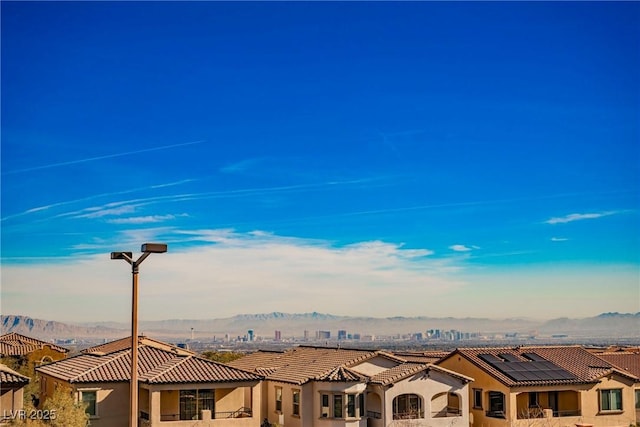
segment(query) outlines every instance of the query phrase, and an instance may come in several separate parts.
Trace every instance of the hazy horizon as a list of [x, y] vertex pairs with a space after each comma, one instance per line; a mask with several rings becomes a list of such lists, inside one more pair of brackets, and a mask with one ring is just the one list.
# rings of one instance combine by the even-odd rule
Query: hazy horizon
[[152, 254], [140, 267], [140, 319], [228, 317], [241, 312], [317, 312], [356, 316], [584, 318], [607, 312], [636, 313], [640, 305], [640, 2], [0, 2], [2, 50], [1, 133], [1, 312], [62, 321], [130, 321], [131, 266], [108, 258], [111, 251], [138, 251], [143, 242], [167, 242], [168, 254]]

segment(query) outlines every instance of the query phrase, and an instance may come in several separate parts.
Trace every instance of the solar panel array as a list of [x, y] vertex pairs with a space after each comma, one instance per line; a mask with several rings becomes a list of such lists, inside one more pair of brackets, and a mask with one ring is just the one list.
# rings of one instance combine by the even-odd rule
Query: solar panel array
[[545, 359], [534, 353], [527, 353], [527, 360], [522, 360], [512, 354], [501, 354], [497, 357], [491, 354], [479, 354], [478, 357], [486, 362], [508, 377], [515, 381], [557, 381], [576, 380], [576, 376], [555, 364]]

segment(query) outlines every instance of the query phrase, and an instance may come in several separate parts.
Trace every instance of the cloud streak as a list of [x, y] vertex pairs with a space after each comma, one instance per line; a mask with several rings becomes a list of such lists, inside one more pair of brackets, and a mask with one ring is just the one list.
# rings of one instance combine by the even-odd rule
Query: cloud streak
[[9, 175], [22, 173], [65, 166], [79, 164], [106, 159], [122, 157], [130, 155], [156, 151], [198, 144], [205, 142], [204, 140], [197, 140], [199, 141], [194, 141], [144, 149], [105, 155], [68, 161], [64, 162], [54, 163], [32, 167], [3, 172], [2, 175]]
[[563, 224], [578, 221], [590, 219], [596, 219], [616, 214], [619, 213], [616, 211], [605, 211], [607, 212], [593, 213], [575, 213], [571, 214], [561, 217], [552, 217], [544, 223], [551, 224]]
[[448, 247], [450, 249], [457, 252], [465, 252], [470, 251], [473, 249], [464, 245], [456, 244]]
[[175, 215], [169, 214], [167, 215], [154, 215], [133, 217], [123, 218], [116, 218], [107, 220], [108, 223], [115, 224], [137, 224], [158, 223], [168, 221], [175, 219], [179, 217], [185, 217], [189, 215], [185, 214]]

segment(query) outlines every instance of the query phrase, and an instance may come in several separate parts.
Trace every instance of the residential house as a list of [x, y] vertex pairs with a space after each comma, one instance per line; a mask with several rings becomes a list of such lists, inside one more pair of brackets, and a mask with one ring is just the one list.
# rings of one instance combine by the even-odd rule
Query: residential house
[[12, 415], [23, 409], [23, 389], [30, 381], [29, 377], [22, 375], [3, 364], [0, 364], [0, 423], [11, 420]]
[[560, 427], [578, 425], [588, 425], [597, 427], [614, 426], [627, 426], [635, 424], [636, 417], [633, 405], [633, 385], [639, 380], [636, 376], [619, 368], [578, 346], [537, 346], [533, 347], [467, 348], [458, 349], [439, 361], [437, 365], [474, 378], [469, 388], [471, 407], [470, 425], [480, 427], [530, 427], [538, 425], [546, 427]]
[[[261, 376], [198, 357], [193, 352], [142, 336], [139, 342], [138, 364], [139, 386], [139, 427], [256, 427], [260, 426]], [[86, 403], [92, 427], [120, 427], [128, 424], [130, 391], [131, 337], [87, 349], [77, 356], [39, 367], [37, 371], [41, 379], [41, 398], [45, 399], [53, 394], [55, 388], [63, 386], [70, 387], [78, 400]]]
[[468, 385], [470, 378], [423, 361], [415, 362], [381, 351], [305, 346], [300, 346], [284, 352], [259, 351], [229, 363], [230, 366], [250, 371], [264, 376], [262, 411], [271, 423], [289, 427], [383, 427], [416, 426], [449, 427], [453, 425], [464, 426], [468, 424]]
[[[608, 352], [596, 353], [597, 356], [615, 366], [621, 370], [629, 373], [638, 378], [640, 378], [640, 348], [633, 349], [623, 349], [613, 352]], [[636, 415], [636, 425], [640, 423], [640, 380], [634, 384], [634, 391], [635, 399], [634, 404]]]
[[9, 357], [19, 359], [19, 363], [23, 365], [28, 364], [31, 373], [34, 368], [43, 364], [63, 359], [67, 356], [68, 349], [40, 340], [16, 333], [9, 333], [0, 336], [0, 357]]

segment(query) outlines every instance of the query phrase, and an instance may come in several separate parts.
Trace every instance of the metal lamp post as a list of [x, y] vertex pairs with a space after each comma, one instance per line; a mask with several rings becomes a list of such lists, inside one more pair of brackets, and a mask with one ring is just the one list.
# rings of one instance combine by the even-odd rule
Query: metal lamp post
[[158, 243], [144, 243], [141, 248], [142, 255], [134, 261], [132, 252], [111, 252], [111, 259], [122, 259], [129, 263], [132, 267], [132, 309], [131, 332], [131, 352], [132, 350], [131, 367], [130, 400], [130, 418], [129, 427], [137, 427], [138, 411], [138, 373], [137, 371], [138, 359], [138, 279], [139, 265], [152, 253], [162, 253], [167, 252], [167, 245]]

